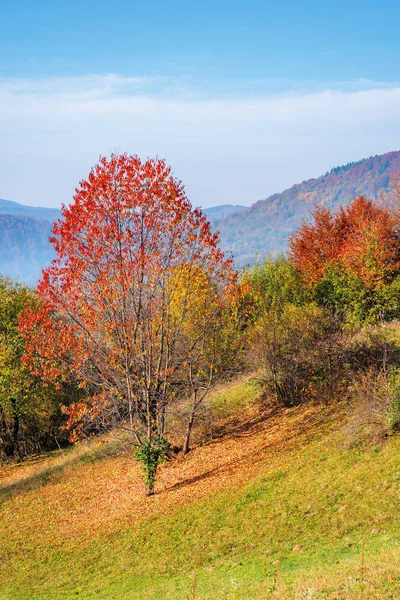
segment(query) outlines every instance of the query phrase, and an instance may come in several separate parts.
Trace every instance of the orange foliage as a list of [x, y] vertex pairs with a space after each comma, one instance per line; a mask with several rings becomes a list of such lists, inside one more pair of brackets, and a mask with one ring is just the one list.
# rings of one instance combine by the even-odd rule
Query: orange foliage
[[394, 212], [363, 197], [357, 197], [348, 207], [341, 207], [337, 214], [333, 214], [325, 207], [317, 207], [313, 215], [314, 219], [312, 223], [303, 223], [299, 231], [292, 235], [289, 240], [290, 256], [308, 284], [317, 283], [323, 278], [329, 267], [334, 266], [347, 271], [363, 280], [367, 284], [378, 285], [386, 274], [393, 273], [400, 268], [399, 240], [397, 230], [398, 221]]

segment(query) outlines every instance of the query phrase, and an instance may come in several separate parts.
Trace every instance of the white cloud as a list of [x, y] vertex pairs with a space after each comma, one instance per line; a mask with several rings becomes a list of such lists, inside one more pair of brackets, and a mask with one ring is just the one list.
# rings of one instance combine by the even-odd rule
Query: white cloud
[[277, 95], [251, 96], [248, 89], [235, 95], [215, 93], [207, 87], [196, 88], [194, 81], [184, 77], [175, 79], [144, 77], [124, 77], [112, 74], [103, 76], [60, 78], [45, 80], [0, 80], [0, 196], [27, 204], [56, 205], [70, 200], [75, 186], [87, 173], [99, 155], [118, 149], [143, 156], [156, 155], [165, 157], [178, 177], [182, 179], [194, 204], [206, 206], [218, 203], [249, 203], [311, 176], [317, 176], [337, 164], [400, 148], [400, 85], [376, 84], [364, 81], [320, 86], [317, 90], [295, 91]]

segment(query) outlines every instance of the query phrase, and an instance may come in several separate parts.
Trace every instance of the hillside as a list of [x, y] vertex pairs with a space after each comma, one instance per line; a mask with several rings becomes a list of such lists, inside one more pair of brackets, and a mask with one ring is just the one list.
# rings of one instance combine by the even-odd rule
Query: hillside
[[297, 184], [279, 194], [275, 194], [254, 204], [239, 214], [233, 214], [220, 221], [218, 227], [221, 233], [221, 242], [224, 249], [231, 251], [239, 265], [251, 264], [266, 257], [268, 253], [278, 253], [286, 249], [288, 236], [297, 229], [303, 219], [308, 217], [315, 204], [321, 204], [331, 209], [347, 204], [358, 195], [364, 195], [373, 199], [377, 198], [380, 190], [387, 190], [390, 184], [390, 173], [400, 173], [400, 151], [369, 158], [340, 167], [334, 168], [323, 176]]
[[4, 276], [8, 276], [28, 284], [34, 285], [40, 276], [42, 268], [50, 263], [53, 256], [53, 250], [48, 240], [52, 225], [49, 221], [15, 214], [4, 214], [0, 212], [0, 232], [2, 243], [0, 247], [0, 273]]
[[214, 439], [192, 451], [188, 457], [163, 464], [155, 497], [145, 499], [138, 467], [128, 455], [122, 455], [108, 446], [83, 446], [1, 469], [0, 596], [2, 600], [111, 599], [115, 600], [285, 599], [395, 600], [400, 597], [399, 526], [398, 500], [400, 489], [400, 437], [393, 437], [379, 447], [348, 449], [343, 431], [347, 407], [340, 403], [330, 406], [315, 404], [280, 410], [264, 404], [252, 381], [243, 380], [218, 391], [212, 399], [215, 427]]
[[233, 214], [240, 214], [248, 208], [246, 206], [238, 205], [233, 205], [228, 204], [204, 209], [203, 210], [207, 217], [214, 227], [218, 226], [221, 220]]
[[48, 265], [53, 257], [53, 252], [48, 240], [51, 230], [53, 221], [61, 217], [61, 209], [27, 206], [0, 198], [0, 235], [3, 243], [0, 249], [0, 271], [1, 275], [10, 277], [30, 285], [35, 285], [44, 267]]

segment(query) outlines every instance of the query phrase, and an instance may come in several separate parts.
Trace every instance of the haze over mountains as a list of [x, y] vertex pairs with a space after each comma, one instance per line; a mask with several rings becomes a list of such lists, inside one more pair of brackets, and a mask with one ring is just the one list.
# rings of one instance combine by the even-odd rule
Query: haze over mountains
[[[390, 186], [390, 174], [400, 173], [400, 150], [362, 160], [340, 167], [336, 167], [321, 177], [302, 182], [280, 193], [275, 194], [248, 207], [237, 205], [223, 205], [206, 209], [204, 211], [215, 229], [220, 230], [222, 246], [224, 250], [232, 252], [239, 267], [262, 260], [270, 253], [275, 254], [286, 250], [288, 236], [298, 227], [304, 218], [308, 218], [314, 205], [321, 204], [332, 209], [348, 203], [356, 196], [363, 195], [372, 198], [377, 198], [380, 191], [388, 190]], [[53, 257], [53, 249], [48, 241], [53, 221], [62, 216], [59, 209], [26, 206], [0, 199], [0, 234], [2, 242], [0, 249], [0, 274], [34, 285], [40, 276], [42, 268], [48, 265]]]

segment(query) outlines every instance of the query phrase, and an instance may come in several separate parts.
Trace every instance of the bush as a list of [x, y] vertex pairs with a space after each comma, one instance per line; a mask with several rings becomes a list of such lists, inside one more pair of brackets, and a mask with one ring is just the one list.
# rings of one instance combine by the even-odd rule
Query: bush
[[360, 327], [366, 324], [374, 324], [384, 321], [390, 321], [400, 316], [400, 309], [398, 300], [400, 291], [400, 276], [395, 277], [392, 281], [384, 283], [378, 286], [367, 286], [360, 277], [347, 273], [340, 268], [330, 267], [319, 283], [313, 287], [313, 293], [317, 303], [328, 308], [336, 314], [341, 316], [343, 322], [352, 327]]
[[326, 400], [336, 396], [344, 375], [342, 332], [328, 312], [315, 304], [300, 306], [287, 304], [281, 309], [271, 309], [256, 321], [249, 335], [251, 349], [250, 358], [253, 364], [260, 372], [260, 381], [267, 391], [286, 406], [292, 406], [312, 397], [320, 397]]
[[371, 367], [367, 371], [359, 373], [350, 389], [350, 411], [351, 415], [345, 428], [350, 445], [362, 443], [378, 443], [383, 441], [390, 433], [399, 431], [400, 427], [400, 371], [392, 368], [387, 371], [379, 370], [375, 367]]

